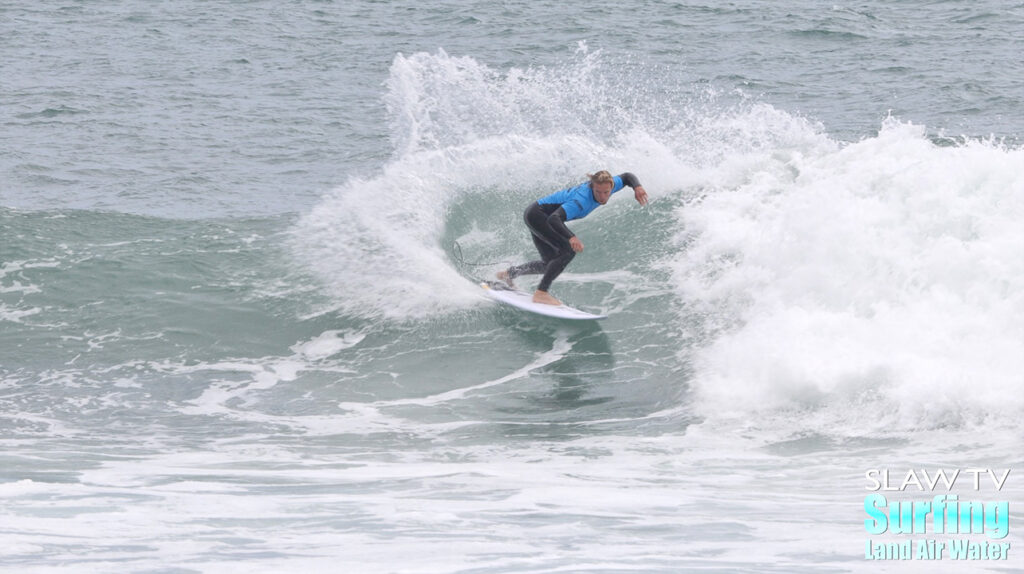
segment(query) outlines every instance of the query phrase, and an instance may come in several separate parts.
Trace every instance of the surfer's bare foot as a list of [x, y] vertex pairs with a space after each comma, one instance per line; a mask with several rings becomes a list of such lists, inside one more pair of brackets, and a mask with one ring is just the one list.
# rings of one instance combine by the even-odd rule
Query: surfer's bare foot
[[514, 288], [515, 286], [512, 279], [507, 271], [499, 271], [497, 274], [497, 279], [505, 283], [509, 286]]
[[558, 306], [562, 304], [561, 302], [552, 296], [546, 291], [536, 290], [533, 296], [532, 301], [535, 303], [545, 304]]

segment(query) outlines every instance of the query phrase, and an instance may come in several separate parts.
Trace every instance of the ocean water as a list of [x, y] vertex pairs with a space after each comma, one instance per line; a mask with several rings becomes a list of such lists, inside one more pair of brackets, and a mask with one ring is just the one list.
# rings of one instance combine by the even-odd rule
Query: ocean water
[[[1021, 571], [1024, 470], [1024, 4], [1017, 2], [501, 2], [0, 2], [0, 572], [848, 572]], [[565, 323], [526, 315], [483, 299], [474, 281], [534, 255], [520, 215], [527, 204], [598, 169], [636, 172], [651, 196], [650, 206], [638, 207], [627, 190], [573, 228], [587, 245], [552, 290], [566, 302], [611, 316], [600, 323]], [[1002, 560], [867, 560], [864, 542], [903, 543], [908, 535], [866, 533], [867, 471], [889, 471], [898, 486], [909, 471], [962, 470], [953, 492], [964, 501], [1009, 501], [1009, 534], [924, 532], [913, 537], [1011, 544]], [[968, 469], [1012, 470], [1000, 490], [983, 474], [975, 490]], [[932, 500], [912, 485], [890, 499]]]

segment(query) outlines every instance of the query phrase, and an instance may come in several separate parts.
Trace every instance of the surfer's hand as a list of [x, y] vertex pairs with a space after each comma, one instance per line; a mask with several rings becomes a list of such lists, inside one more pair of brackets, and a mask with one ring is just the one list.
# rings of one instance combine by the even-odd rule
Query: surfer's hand
[[648, 199], [646, 190], [641, 186], [637, 186], [634, 190], [635, 194], [635, 198], [637, 202], [644, 206], [648, 204]]
[[574, 252], [578, 253], [582, 252], [584, 247], [582, 242], [577, 236], [573, 236], [569, 241], [570, 245]]

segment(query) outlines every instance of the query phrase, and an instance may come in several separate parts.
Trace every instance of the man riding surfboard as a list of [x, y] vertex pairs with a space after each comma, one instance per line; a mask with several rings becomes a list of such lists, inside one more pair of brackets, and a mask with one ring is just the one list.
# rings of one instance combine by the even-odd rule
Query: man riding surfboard
[[533, 296], [533, 302], [559, 306], [561, 302], [548, 293], [551, 283], [565, 268], [575, 255], [583, 250], [583, 242], [564, 224], [568, 221], [581, 219], [609, 200], [612, 194], [627, 186], [633, 188], [636, 201], [642, 205], [647, 205], [647, 194], [636, 176], [628, 172], [613, 177], [607, 170], [588, 175], [588, 181], [543, 197], [527, 207], [524, 213], [524, 219], [541, 259], [510, 267], [497, 273], [498, 279], [512, 286], [516, 277], [529, 274], [544, 274]]

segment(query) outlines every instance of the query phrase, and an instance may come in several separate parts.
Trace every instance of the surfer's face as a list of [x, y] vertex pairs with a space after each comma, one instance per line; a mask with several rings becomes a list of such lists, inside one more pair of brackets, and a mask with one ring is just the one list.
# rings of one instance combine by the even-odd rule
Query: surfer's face
[[608, 202], [613, 188], [613, 182], [603, 182], [601, 183], [592, 183], [591, 185], [594, 199], [600, 204], [604, 205]]

